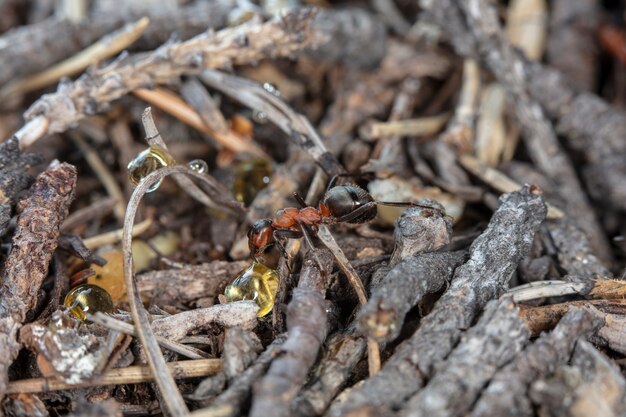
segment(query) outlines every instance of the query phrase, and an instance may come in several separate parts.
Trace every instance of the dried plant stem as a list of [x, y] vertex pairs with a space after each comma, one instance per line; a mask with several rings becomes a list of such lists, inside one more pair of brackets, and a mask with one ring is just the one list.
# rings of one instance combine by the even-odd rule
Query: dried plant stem
[[410, 136], [423, 136], [437, 134], [450, 118], [450, 114], [446, 113], [441, 115], [412, 119], [399, 120], [384, 122], [375, 122], [367, 125], [366, 131], [361, 132], [366, 138], [372, 140], [391, 135]]
[[[185, 166], [178, 166], [174, 165], [160, 169], [150, 174], [142, 180], [132, 194], [127, 207], [122, 240], [122, 249], [124, 256], [124, 277], [131, 314], [136, 327], [139, 338], [145, 350], [149, 365], [154, 374], [166, 408], [170, 414], [177, 417], [188, 415], [188, 410], [172, 376], [169, 372], [157, 341], [149, 323], [149, 317], [140, 298], [134, 277], [133, 268], [132, 250], [131, 246], [132, 240], [131, 233], [137, 209], [143, 196], [153, 183], [162, 179], [169, 175], [184, 174], [203, 181], [209, 187], [213, 187], [213, 182], [205, 175], [192, 170]], [[214, 188], [213, 193], [219, 192]]]
[[[485, 164], [475, 157], [468, 154], [466, 154], [459, 157], [459, 163], [468, 171], [501, 193], [505, 193], [512, 192], [521, 188], [523, 184], [520, 184], [502, 172]], [[558, 208], [546, 202], [548, 208], [547, 217], [549, 219], [559, 219], [564, 217], [564, 212]]]
[[16, 94], [23, 94], [44, 87], [53, 83], [64, 77], [73, 75], [100, 61], [110, 57], [126, 48], [141, 36], [149, 24], [149, 19], [145, 17], [138, 21], [127, 25], [121, 29], [105, 36], [95, 43], [77, 54], [62, 62], [44, 71], [24, 79], [13, 82], [4, 87], [0, 92], [0, 102]]
[[[88, 314], [87, 319], [94, 323], [98, 324], [107, 328], [114, 330], [133, 336], [137, 336], [137, 333], [132, 324], [121, 321], [97, 311], [94, 315]], [[177, 342], [172, 341], [156, 335], [157, 342], [163, 347], [172, 351], [180, 354], [191, 359], [203, 359], [207, 357], [205, 353], [194, 348], [189, 347]]]
[[[360, 306], [367, 305], [367, 294], [364, 286], [360, 278], [354, 269], [338, 244], [326, 226], [321, 225], [318, 232], [318, 237], [331, 252], [346, 275], [350, 283], [357, 295]], [[380, 347], [374, 338], [367, 338], [368, 352], [368, 364], [370, 375], [373, 375], [379, 371], [381, 367]]]
[[245, 140], [230, 130], [223, 132], [209, 125], [196, 110], [178, 96], [170, 91], [163, 88], [155, 88], [151, 90], [141, 88], [133, 91], [134, 95], [150, 104], [159, 108], [175, 117], [197, 130], [213, 138], [224, 147], [236, 153], [243, 152], [248, 152], [260, 156], [267, 157], [264, 152], [257, 147], [253, 142]]
[[[173, 178], [181, 188], [197, 201], [213, 209], [222, 210], [225, 208], [232, 213], [241, 216], [245, 214], [242, 204], [231, 198], [229, 198], [230, 194], [220, 183], [207, 174], [202, 174], [203, 181], [213, 192], [209, 195], [201, 189], [190, 179], [184, 175], [174, 174]], [[167, 146], [157, 129], [151, 114], [151, 108], [147, 107], [142, 116], [142, 121], [146, 134], [146, 139], [149, 145], [157, 145], [168, 151]]]
[[116, 218], [119, 222], [123, 222], [125, 210], [124, 195], [117, 181], [98, 153], [89, 145], [85, 139], [75, 132], [69, 132], [71, 138], [84, 154], [85, 159], [101, 182], [110, 197], [116, 201], [113, 211]]
[[512, 294], [514, 302], [518, 302], [527, 301], [540, 298], [575, 294], [579, 294], [587, 287], [587, 283], [574, 283], [556, 280], [550, 280], [546, 281], [534, 282], [509, 289], [508, 294]]
[[[132, 384], [153, 381], [154, 379], [151, 369], [147, 366], [131, 366], [131, 367], [111, 369], [98, 378], [78, 384], [69, 384], [60, 380], [49, 378], [39, 378], [20, 380], [9, 383], [7, 394], [46, 392], [84, 388], [98, 386]], [[203, 377], [216, 374], [222, 370], [222, 359], [199, 359], [198, 360], [171, 362], [166, 365], [168, 371], [175, 375], [177, 379], [182, 379]]]
[[[88, 249], [93, 250], [103, 246], [116, 243], [123, 239], [123, 229], [114, 230], [82, 240], [84, 244]], [[132, 234], [133, 237], [137, 236], [145, 232], [153, 225], [153, 218], [149, 218], [134, 226], [133, 225]]]

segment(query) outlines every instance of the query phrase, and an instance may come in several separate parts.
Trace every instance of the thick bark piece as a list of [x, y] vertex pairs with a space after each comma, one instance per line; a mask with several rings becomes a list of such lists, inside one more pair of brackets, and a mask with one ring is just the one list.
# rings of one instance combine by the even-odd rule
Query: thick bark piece
[[31, 188], [29, 196], [18, 204], [17, 210], [19, 214], [16, 230], [13, 239], [13, 245], [6, 261], [2, 286], [0, 290], [0, 397], [6, 392], [7, 374], [9, 367], [19, 352], [19, 345], [16, 340], [17, 332], [26, 318], [27, 313], [37, 305], [40, 288], [48, 273], [48, 266], [56, 248], [62, 222], [67, 216], [69, 206], [73, 199], [76, 182], [76, 167], [65, 163], [53, 167], [40, 174]]
[[502, 300], [492, 300], [487, 306], [484, 313], [476, 325], [467, 332], [442, 366], [424, 388], [408, 401], [399, 416], [411, 417], [415, 416], [446, 417], [465, 415], [485, 385], [499, 368], [510, 361], [527, 343], [530, 334], [511, 298], [507, 297]]
[[423, 319], [420, 327], [413, 336], [400, 346], [381, 371], [350, 392], [343, 402], [334, 404], [327, 415], [338, 416], [353, 411], [376, 414], [390, 407], [399, 407], [423, 385], [426, 377], [430, 377], [453, 349], [465, 329], [469, 328], [486, 303], [502, 293], [521, 259], [528, 255], [534, 236], [547, 211], [543, 198], [525, 186], [522, 190], [504, 195], [485, 232], [471, 245], [469, 261], [457, 269], [450, 288], [438, 301], [430, 314]]
[[[250, 415], [254, 417], [263, 417], [271, 415], [276, 417], [290, 416], [291, 402], [305, 382], [309, 371], [314, 363], [320, 348], [326, 336], [327, 328], [326, 312], [324, 299], [333, 258], [328, 251], [315, 251], [316, 256], [308, 256], [301, 274], [297, 288], [293, 291], [293, 297], [288, 307], [287, 318], [288, 337], [281, 349], [281, 355], [274, 360], [267, 373], [255, 386], [254, 393]], [[319, 270], [316, 261], [319, 257], [321, 261], [323, 270]]]
[[532, 416], [534, 412], [528, 394], [528, 390], [531, 383], [539, 378], [545, 377], [554, 371], [556, 367], [567, 362], [577, 340], [588, 336], [598, 329], [602, 322], [586, 309], [572, 309], [561, 320], [557, 326], [552, 332], [544, 334], [515, 358], [515, 360], [496, 373], [489, 385], [482, 393], [471, 414], [472, 417], [484, 417], [497, 415], [522, 416]]

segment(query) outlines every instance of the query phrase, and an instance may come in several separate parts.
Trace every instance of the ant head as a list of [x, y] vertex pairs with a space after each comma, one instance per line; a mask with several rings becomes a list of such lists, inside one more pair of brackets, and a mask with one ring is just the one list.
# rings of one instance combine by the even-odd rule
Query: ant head
[[[355, 185], [343, 185], [334, 187], [328, 190], [321, 203], [328, 208], [330, 215], [336, 219], [350, 223], [364, 223], [371, 220], [377, 216], [377, 207], [373, 205], [361, 213], [354, 211], [365, 205], [374, 201], [370, 194], [360, 187]], [[354, 216], [349, 216], [354, 213]]]
[[254, 223], [250, 228], [247, 234], [250, 253], [252, 258], [256, 260], [256, 256], [262, 253], [266, 247], [273, 243], [273, 238], [272, 219], [263, 219]]

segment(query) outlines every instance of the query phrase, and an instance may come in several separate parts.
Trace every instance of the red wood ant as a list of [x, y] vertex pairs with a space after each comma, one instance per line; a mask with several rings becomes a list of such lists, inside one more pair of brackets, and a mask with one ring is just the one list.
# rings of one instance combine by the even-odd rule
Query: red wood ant
[[300, 195], [295, 192], [294, 196], [302, 208], [291, 207], [278, 210], [273, 217], [260, 220], [254, 223], [250, 228], [247, 235], [251, 258], [255, 260], [272, 244], [277, 244], [284, 256], [285, 250], [281, 241], [287, 239], [295, 239], [304, 237], [308, 244], [314, 247], [306, 230], [316, 233], [320, 224], [350, 223], [354, 224], [363, 223], [373, 220], [377, 214], [377, 205], [383, 205], [401, 207], [419, 207], [440, 212], [439, 208], [408, 202], [376, 202], [369, 193], [362, 188], [354, 184], [333, 186], [336, 176], [331, 181], [325, 194], [319, 204], [319, 208], [308, 206]]

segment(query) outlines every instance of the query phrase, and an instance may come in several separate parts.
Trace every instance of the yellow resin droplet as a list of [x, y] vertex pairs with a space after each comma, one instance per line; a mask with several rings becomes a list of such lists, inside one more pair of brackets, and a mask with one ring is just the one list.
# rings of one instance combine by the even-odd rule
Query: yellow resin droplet
[[258, 192], [269, 184], [272, 168], [270, 162], [264, 159], [261, 158], [250, 161], [243, 162], [237, 165], [233, 187], [234, 193], [237, 200], [247, 205], [251, 203]]
[[[127, 167], [129, 174], [129, 178], [132, 184], [136, 186], [148, 175], [160, 168], [177, 164], [171, 156], [166, 150], [158, 146], [152, 146], [147, 149], [139, 153], [134, 159], [130, 161]], [[163, 180], [159, 180], [150, 187], [147, 192], [155, 191], [160, 185]]]
[[64, 304], [73, 316], [82, 321], [86, 321], [86, 313], [92, 314], [96, 312], [110, 313], [113, 312], [113, 304], [110, 295], [102, 288], [96, 285], [88, 284], [83, 284], [72, 289], [66, 296], [64, 300]]
[[275, 270], [273, 270], [262, 264], [254, 262], [247, 268], [243, 270], [225, 290], [225, 296], [228, 302], [247, 300], [254, 300], [259, 305], [260, 309], [257, 314], [258, 317], [262, 317], [268, 314], [273, 308], [276, 293], [278, 289], [279, 279]]
[[123, 266], [123, 252], [115, 250], [104, 253], [100, 256], [108, 262], [104, 266], [92, 265], [91, 269], [96, 273], [87, 279], [87, 283], [95, 285], [107, 291], [111, 298], [115, 302], [119, 301], [124, 298], [126, 291], [125, 286]]

